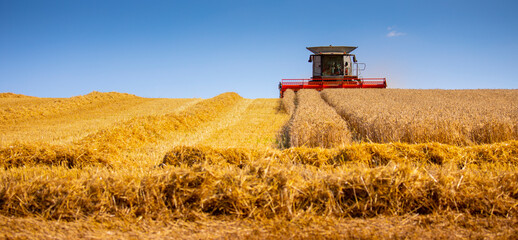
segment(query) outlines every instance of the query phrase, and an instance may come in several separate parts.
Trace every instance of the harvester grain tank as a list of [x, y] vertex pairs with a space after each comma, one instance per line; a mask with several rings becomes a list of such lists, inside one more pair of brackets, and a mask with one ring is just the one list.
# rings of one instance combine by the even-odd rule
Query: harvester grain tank
[[355, 55], [350, 53], [358, 47], [348, 46], [329, 46], [307, 47], [312, 53], [309, 58], [309, 62], [313, 62], [313, 76], [308, 79], [282, 79], [279, 85], [280, 95], [282, 98], [284, 93], [288, 88], [297, 91], [301, 89], [315, 89], [319, 91], [328, 88], [387, 88], [386, 78], [364, 78], [360, 77], [361, 71], [365, 70], [366, 63], [358, 63]]

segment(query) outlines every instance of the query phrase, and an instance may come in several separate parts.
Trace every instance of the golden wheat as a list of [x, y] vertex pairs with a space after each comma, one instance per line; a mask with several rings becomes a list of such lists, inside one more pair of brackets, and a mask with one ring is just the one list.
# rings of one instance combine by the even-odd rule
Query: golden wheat
[[33, 166], [37, 165], [64, 166], [69, 168], [78, 167], [82, 167], [92, 165], [109, 165], [106, 158], [90, 148], [83, 148], [76, 146], [65, 146], [53, 145], [42, 143], [34, 143], [32, 144], [13, 144], [4, 148], [0, 148], [0, 166], [7, 168]]
[[289, 89], [287, 90], [286, 90], [282, 99], [282, 105], [284, 110], [291, 116], [295, 110], [295, 100], [296, 96], [294, 91], [290, 89]]
[[[433, 238], [510, 238], [518, 233], [514, 227], [518, 210], [518, 140], [479, 145], [429, 142], [417, 144], [395, 143], [350, 143], [333, 137], [339, 117], [314, 91], [300, 91], [288, 129], [295, 131], [305, 120], [308, 127], [295, 134], [305, 134], [337, 148], [320, 148], [296, 147], [277, 149], [271, 148], [276, 130], [291, 116], [279, 110], [284, 99], [244, 99], [233, 93], [227, 93], [208, 100], [153, 100], [129, 96], [130, 100], [120, 100], [128, 96], [115, 94], [113, 99], [92, 99], [93, 104], [85, 103], [76, 107], [87, 115], [93, 112], [85, 109], [111, 102], [116, 106], [124, 101], [124, 118], [104, 118], [103, 114], [112, 114], [111, 108], [100, 108], [89, 131], [80, 137], [71, 132], [61, 131], [59, 137], [72, 139], [55, 143], [40, 135], [54, 128], [41, 128], [51, 119], [68, 124], [84, 120], [68, 104], [70, 99], [62, 99], [67, 107], [52, 103], [55, 99], [16, 100], [6, 94], [0, 101], [11, 104], [10, 109], [49, 109], [43, 117], [12, 113], [16, 121], [4, 121], [1, 125], [13, 135], [23, 131], [18, 129], [22, 124], [31, 124], [40, 134], [27, 135], [21, 142], [2, 131], [0, 138], [5, 140], [0, 148], [0, 230], [6, 238], [231, 238]], [[502, 138], [499, 124], [486, 132], [490, 138]], [[515, 93], [503, 91], [495, 102], [504, 104]], [[481, 98], [453, 93], [448, 96], [459, 101]], [[440, 112], [431, 108], [437, 119], [446, 119], [451, 110]], [[393, 103], [404, 102], [405, 98], [379, 97]], [[494, 107], [495, 112], [505, 113], [504, 107]], [[476, 111], [468, 107], [467, 111], [477, 119]], [[485, 98], [498, 91], [479, 94]], [[406, 102], [415, 99], [415, 94], [406, 97]], [[368, 114], [375, 116], [382, 107]]]
[[288, 121], [289, 117], [285, 112], [280, 109], [280, 99], [245, 99], [232, 111], [228, 113], [226, 117], [219, 120], [219, 124], [213, 124], [208, 127], [198, 129], [202, 134], [198, 135], [196, 139], [183, 139], [174, 142], [179, 146], [188, 145], [202, 145], [221, 148], [234, 147], [261, 149], [266, 148], [276, 148], [276, 136], [280, 128]]
[[89, 135], [104, 129], [108, 129], [120, 122], [130, 121], [131, 119], [138, 118], [161, 116], [168, 114], [178, 113], [201, 100], [199, 99], [155, 99], [129, 98], [131, 99], [119, 100], [115, 99], [111, 100], [107, 99], [104, 103], [92, 108], [92, 106], [78, 106], [77, 112], [66, 114], [60, 114], [43, 118], [36, 117], [32, 118], [28, 118], [14, 123], [0, 123], [0, 146], [10, 145], [13, 143], [19, 142], [30, 144], [31, 142], [38, 141], [52, 144], [65, 145], [77, 141]]
[[336, 108], [338, 112], [347, 122], [356, 140], [361, 141], [370, 141], [382, 143], [399, 141], [413, 143], [438, 142], [457, 145], [464, 145], [484, 143], [491, 143], [518, 139], [518, 109], [516, 105], [518, 101], [518, 90], [442, 90], [362, 89], [333, 90], [327, 89], [322, 92], [322, 97], [331, 105]]
[[147, 144], [152, 144], [163, 138], [167, 135], [179, 130], [194, 131], [201, 123], [211, 121], [224, 113], [234, 104], [243, 98], [234, 93], [224, 93], [210, 99], [199, 102], [180, 113], [161, 116], [157, 116], [137, 117], [125, 122], [122, 122], [108, 129], [104, 129], [96, 133], [87, 136], [83, 139], [77, 142], [78, 145], [85, 145], [100, 152], [111, 153], [117, 153], [121, 150], [128, 149], [140, 148]]
[[460, 168], [478, 166], [486, 164], [496, 164], [511, 165], [518, 164], [518, 140], [500, 143], [460, 147], [445, 144], [435, 143], [410, 144], [400, 143], [381, 144], [371, 143], [352, 144], [341, 148], [326, 149], [320, 148], [290, 148], [282, 150], [268, 149], [228, 148], [213, 148], [205, 146], [177, 146], [166, 153], [162, 163], [177, 166], [183, 165], [190, 166], [203, 163], [218, 164], [246, 164], [263, 159], [268, 159], [284, 163], [305, 164], [319, 167], [324, 166], [342, 166], [353, 164], [371, 167], [384, 166], [390, 164], [413, 164], [417, 166], [430, 164], [447, 167]]
[[[278, 161], [265, 154], [259, 157], [252, 152], [238, 150], [196, 149], [175, 149], [164, 160], [166, 165], [143, 172], [136, 166], [125, 171], [95, 168], [69, 169], [60, 167], [42, 168], [16, 168], [0, 171], [0, 211], [2, 215], [22, 217], [40, 216], [46, 219], [71, 220], [106, 214], [126, 218], [191, 218], [200, 220], [211, 217], [226, 216], [255, 219], [292, 218], [304, 216], [352, 217], [401, 216], [409, 213], [424, 214], [441, 214], [445, 212], [456, 212], [485, 217], [493, 216], [504, 217], [518, 215], [518, 175], [515, 163], [496, 163], [488, 162], [476, 165], [454, 165], [444, 166], [428, 163], [416, 166], [412, 163], [390, 163], [373, 167], [351, 164], [340, 166], [317, 167], [292, 161]], [[177, 166], [166, 166], [170, 163]]]
[[56, 116], [71, 115], [75, 114], [79, 111], [81, 111], [98, 108], [104, 105], [116, 103], [120, 104], [129, 101], [134, 101], [135, 99], [146, 100], [133, 95], [114, 92], [108, 93], [101, 93], [95, 91], [86, 95], [69, 98], [46, 98], [24, 97], [8, 97], [0, 98], [1, 107], [0, 108], [0, 123], [19, 123], [31, 119], [44, 119]]
[[324, 102], [316, 90], [303, 89], [297, 92], [296, 101], [296, 108], [291, 119], [288, 127], [289, 141], [289, 146], [296, 147], [302, 146], [311, 147], [329, 147], [342, 146], [347, 144], [352, 140], [346, 124], [335, 111], [335, 110]]
[[155, 221], [146, 219], [122, 219], [100, 216], [76, 220], [72, 222], [58, 221], [49, 221], [39, 218], [15, 218], [0, 216], [0, 232], [7, 237], [27, 239], [193, 239], [284, 239], [288, 238], [299, 239], [465, 239], [511, 239], [518, 235], [518, 231], [514, 227], [516, 220], [496, 217], [486, 218], [456, 213], [443, 215], [421, 215], [415, 214], [404, 216], [365, 218], [338, 218], [320, 217], [292, 219], [288, 221], [282, 218], [257, 221], [251, 221], [247, 219], [208, 219], [201, 221], [176, 219]]
[[196, 103], [182, 112], [163, 115], [139, 117], [135, 117], [127, 121], [118, 122], [110, 127], [100, 130], [72, 143], [58, 144], [51, 145], [40, 141], [21, 143], [5, 143], [0, 149], [2, 156], [1, 163], [5, 166], [28, 166], [36, 164], [51, 165], [69, 165], [80, 166], [117, 161], [123, 164], [129, 153], [146, 147], [155, 144], [159, 141], [168, 137], [178, 131], [195, 131], [200, 124], [211, 120], [226, 112], [233, 104], [243, 98], [234, 93], [228, 93]]
[[7, 93], [0, 93], [0, 98], [34, 98], [34, 97], [21, 94], [17, 94], [9, 92], [5, 92]]

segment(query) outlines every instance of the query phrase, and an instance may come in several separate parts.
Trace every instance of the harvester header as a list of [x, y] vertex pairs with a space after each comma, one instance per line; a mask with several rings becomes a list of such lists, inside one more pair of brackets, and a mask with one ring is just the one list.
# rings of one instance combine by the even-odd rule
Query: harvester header
[[355, 55], [350, 53], [358, 47], [350, 46], [329, 46], [307, 47], [312, 53], [309, 58], [309, 62], [313, 62], [313, 74], [311, 78], [307, 79], [282, 79], [279, 85], [280, 95], [282, 98], [284, 93], [288, 88], [296, 91], [303, 89], [315, 89], [320, 91], [326, 88], [387, 88], [386, 78], [360, 78], [361, 71], [365, 70], [366, 63], [358, 63]]

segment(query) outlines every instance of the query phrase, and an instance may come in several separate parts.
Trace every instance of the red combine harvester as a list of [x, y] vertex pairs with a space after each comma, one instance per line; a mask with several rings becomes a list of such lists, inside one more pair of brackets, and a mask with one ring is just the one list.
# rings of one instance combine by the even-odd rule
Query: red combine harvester
[[358, 63], [354, 54], [350, 53], [358, 47], [344, 46], [321, 46], [319, 47], [307, 47], [307, 49], [313, 53], [309, 58], [309, 62], [313, 62], [313, 76], [309, 79], [282, 79], [279, 84], [280, 96], [282, 98], [284, 93], [288, 88], [296, 91], [303, 89], [315, 89], [319, 91], [328, 88], [387, 88], [386, 78], [360, 78], [359, 76], [361, 71], [365, 70], [366, 63]]

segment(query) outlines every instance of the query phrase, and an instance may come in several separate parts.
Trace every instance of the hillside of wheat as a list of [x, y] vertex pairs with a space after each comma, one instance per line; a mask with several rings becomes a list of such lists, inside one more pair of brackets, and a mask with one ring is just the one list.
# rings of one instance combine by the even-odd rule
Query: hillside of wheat
[[209, 99], [144, 98], [129, 94], [96, 92], [71, 98], [41, 98], [9, 93], [0, 93], [0, 237], [8, 239], [97, 239], [102, 238], [159, 239], [286, 239], [374, 239], [455, 239], [476, 238], [507, 239], [518, 236], [518, 90], [351, 90], [338, 90], [286, 92], [284, 99], [246, 99], [235, 93], [224, 93]]

